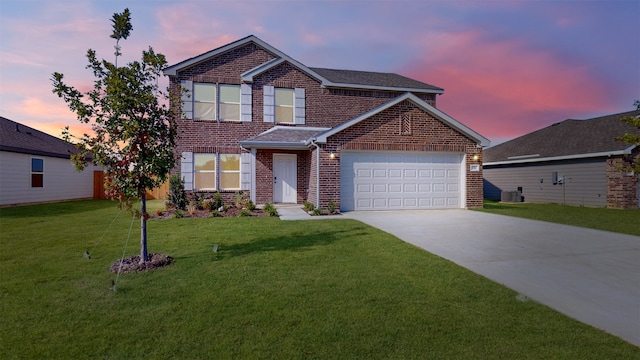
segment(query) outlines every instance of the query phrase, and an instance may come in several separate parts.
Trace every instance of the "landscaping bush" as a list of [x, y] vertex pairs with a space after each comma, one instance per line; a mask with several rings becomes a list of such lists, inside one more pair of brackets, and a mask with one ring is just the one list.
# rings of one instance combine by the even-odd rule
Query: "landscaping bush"
[[170, 176], [169, 193], [169, 199], [174, 205], [177, 209], [181, 210], [185, 210], [187, 205], [187, 199], [186, 194], [184, 190], [184, 181], [181, 179], [180, 174], [175, 174]]
[[275, 217], [279, 215], [274, 205], [270, 203], [266, 203], [263, 207], [262, 209], [264, 213], [266, 213], [268, 216]]
[[303, 208], [306, 212], [310, 212], [314, 210], [315, 209], [315, 205], [312, 203], [308, 201], [305, 201], [303, 207]]

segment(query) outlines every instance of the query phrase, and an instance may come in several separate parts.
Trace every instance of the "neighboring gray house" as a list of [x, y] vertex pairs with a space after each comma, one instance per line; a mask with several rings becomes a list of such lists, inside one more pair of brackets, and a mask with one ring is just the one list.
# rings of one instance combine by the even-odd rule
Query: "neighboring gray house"
[[93, 197], [93, 170], [99, 169], [90, 165], [85, 171], [78, 173], [70, 160], [70, 154], [75, 150], [73, 145], [60, 139], [0, 116], [0, 206], [91, 198]]
[[484, 150], [483, 169], [483, 186], [485, 198], [499, 201], [504, 195], [504, 200], [519, 190], [521, 197], [516, 199], [529, 202], [554, 203], [598, 207], [627, 208], [637, 208], [639, 204], [639, 189], [638, 174], [630, 173], [620, 170], [625, 161], [640, 156], [640, 148], [615, 139], [626, 133], [640, 133], [640, 129], [627, 125], [619, 119], [623, 116], [638, 116], [638, 110], [584, 120], [569, 119]]

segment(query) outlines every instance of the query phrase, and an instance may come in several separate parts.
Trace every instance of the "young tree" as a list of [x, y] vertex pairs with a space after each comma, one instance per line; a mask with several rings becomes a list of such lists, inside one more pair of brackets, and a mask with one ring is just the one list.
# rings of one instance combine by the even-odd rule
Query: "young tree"
[[[640, 149], [640, 114], [635, 114], [637, 115], [624, 116], [619, 119], [631, 126], [638, 128], [639, 131], [636, 133], [625, 133], [622, 137], [618, 139], [631, 145], [635, 145], [637, 149]], [[640, 154], [634, 158], [636, 159], [631, 159], [631, 163], [626, 170], [630, 171], [634, 171], [636, 174], [640, 174]], [[636, 100], [634, 105], [640, 113], [640, 100]]]
[[[115, 64], [105, 60], [98, 60], [93, 49], [87, 51], [88, 64], [86, 68], [91, 69], [95, 78], [92, 90], [82, 93], [75, 88], [64, 83], [62, 73], [54, 72], [52, 79], [54, 93], [64, 100], [80, 122], [92, 126], [93, 134], [84, 134], [76, 144], [77, 154], [72, 155], [72, 160], [80, 172], [86, 167], [89, 159], [94, 163], [104, 167], [106, 173], [105, 186], [108, 197], [119, 200], [120, 207], [131, 210], [131, 200], [140, 199], [141, 238], [140, 263], [148, 261], [146, 221], [148, 217], [146, 210], [146, 190], [155, 188], [165, 182], [176, 160], [173, 150], [177, 135], [174, 109], [170, 107], [169, 90], [160, 91], [158, 81], [167, 62], [164, 55], [155, 53], [151, 47], [142, 53], [142, 59], [118, 68], [117, 58], [121, 55], [119, 41], [128, 37], [132, 28], [129, 9], [125, 9], [123, 13], [113, 15], [112, 22], [113, 31], [111, 38], [116, 39], [116, 60]], [[67, 126], [63, 134], [68, 141], [71, 137]]]

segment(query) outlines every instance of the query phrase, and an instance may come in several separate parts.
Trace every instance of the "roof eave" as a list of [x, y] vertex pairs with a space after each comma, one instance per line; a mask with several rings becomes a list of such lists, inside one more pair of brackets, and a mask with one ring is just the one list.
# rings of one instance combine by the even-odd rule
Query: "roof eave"
[[327, 80], [322, 82], [321, 86], [328, 88], [353, 89], [375, 90], [384, 91], [409, 92], [435, 94], [440, 95], [444, 93], [444, 89], [413, 88], [401, 87], [382, 86], [372, 85], [355, 84], [347, 83], [337, 83], [331, 82]]
[[310, 147], [304, 142], [298, 142], [294, 143], [290, 142], [276, 142], [254, 141], [240, 141], [240, 145], [245, 148], [250, 149], [270, 149], [293, 150], [306, 150]]
[[493, 166], [502, 165], [521, 164], [526, 163], [545, 162], [556, 161], [591, 158], [604, 157], [623, 155], [629, 155], [635, 146], [632, 146], [626, 149], [618, 150], [601, 152], [593, 153], [575, 154], [559, 156], [556, 156], [541, 158], [524, 159], [499, 161], [489, 162], [484, 163], [483, 166]]

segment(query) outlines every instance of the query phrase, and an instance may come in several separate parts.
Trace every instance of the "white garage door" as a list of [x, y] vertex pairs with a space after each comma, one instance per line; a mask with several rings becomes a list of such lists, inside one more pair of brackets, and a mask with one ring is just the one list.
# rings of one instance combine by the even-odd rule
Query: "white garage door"
[[463, 182], [462, 163], [463, 155], [459, 153], [418, 153], [396, 152], [347, 152], [343, 151], [340, 156], [341, 168], [341, 211], [360, 210], [437, 209], [442, 208], [460, 208], [464, 206], [463, 198]]

